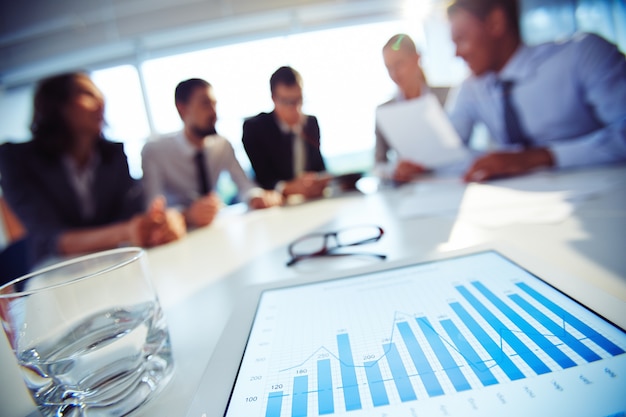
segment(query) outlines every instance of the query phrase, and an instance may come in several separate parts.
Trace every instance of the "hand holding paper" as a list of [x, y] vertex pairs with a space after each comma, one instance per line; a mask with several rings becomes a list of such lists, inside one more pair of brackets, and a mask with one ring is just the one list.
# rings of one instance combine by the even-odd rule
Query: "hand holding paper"
[[400, 160], [407, 160], [431, 168], [437, 168], [467, 161], [470, 157], [470, 152], [466, 149], [434, 95], [427, 94], [419, 98], [380, 106], [377, 110], [377, 121], [379, 128], [385, 136], [391, 147], [397, 151]]

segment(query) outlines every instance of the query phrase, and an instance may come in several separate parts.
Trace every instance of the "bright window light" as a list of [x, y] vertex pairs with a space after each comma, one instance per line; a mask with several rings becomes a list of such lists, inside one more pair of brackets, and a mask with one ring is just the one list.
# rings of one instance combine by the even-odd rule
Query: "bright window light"
[[30, 129], [30, 125], [32, 117], [33, 99], [33, 90], [32, 86], [27, 86], [14, 89], [7, 91], [0, 90], [0, 143], [7, 141], [21, 142], [29, 140], [31, 136]]
[[146, 108], [141, 91], [139, 79], [136, 68], [130, 64], [92, 72], [91, 77], [98, 88], [102, 91], [105, 98], [105, 115], [106, 125], [104, 134], [110, 140], [123, 142], [128, 159], [131, 175], [136, 178], [140, 178], [142, 174], [141, 167], [141, 150], [146, 140], [150, 134], [150, 130], [146, 113]]
[[[304, 112], [318, 116], [321, 132], [322, 150], [331, 171], [368, 170], [373, 163], [374, 119], [376, 106], [390, 99], [394, 95], [395, 87], [389, 78], [383, 63], [381, 50], [386, 41], [395, 33], [407, 33], [419, 43], [423, 39], [420, 23], [402, 20], [309, 32], [213, 48], [197, 52], [150, 60], [145, 62], [142, 67], [149, 103], [157, 133], [164, 134], [181, 129], [182, 125], [174, 105], [174, 88], [181, 80], [194, 77], [202, 78], [213, 84], [218, 102], [218, 131], [232, 142], [243, 166], [249, 169], [249, 163], [241, 145], [241, 132], [244, 119], [263, 111], [270, 112], [272, 108], [269, 86], [269, 77], [281, 65], [291, 65], [302, 74], [304, 82]], [[445, 70], [438, 73], [448, 86], [461, 80], [465, 73], [455, 74]], [[425, 65], [430, 57], [425, 49], [422, 54]], [[454, 60], [453, 49], [448, 48], [448, 59]], [[433, 44], [432, 49], [437, 51], [438, 44]], [[442, 57], [432, 54], [439, 62]]]

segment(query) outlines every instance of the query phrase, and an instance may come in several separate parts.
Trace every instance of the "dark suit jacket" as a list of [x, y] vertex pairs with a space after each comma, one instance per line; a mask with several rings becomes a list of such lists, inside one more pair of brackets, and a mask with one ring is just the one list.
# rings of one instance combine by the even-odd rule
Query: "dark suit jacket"
[[[243, 127], [243, 144], [252, 165], [258, 184], [265, 189], [273, 189], [279, 181], [288, 181], [294, 179], [293, 154], [292, 138], [282, 132], [277, 122], [274, 112], [270, 113], [262, 113], [245, 121]], [[303, 130], [305, 141], [306, 158], [305, 171], [318, 172], [325, 171], [325, 165], [320, 150], [320, 133], [317, 119], [313, 116], [309, 116]]]
[[96, 147], [101, 159], [96, 170], [93, 187], [93, 196], [95, 204], [95, 214], [90, 220], [82, 217], [78, 198], [61, 159], [44, 152], [32, 142], [20, 143], [7, 143], [0, 146], [0, 181], [5, 199], [26, 228], [32, 247], [32, 253], [37, 261], [56, 253], [58, 234], [68, 230], [104, 225], [128, 219], [144, 209], [143, 195], [139, 183], [130, 177], [126, 158], [122, 144], [101, 140]]

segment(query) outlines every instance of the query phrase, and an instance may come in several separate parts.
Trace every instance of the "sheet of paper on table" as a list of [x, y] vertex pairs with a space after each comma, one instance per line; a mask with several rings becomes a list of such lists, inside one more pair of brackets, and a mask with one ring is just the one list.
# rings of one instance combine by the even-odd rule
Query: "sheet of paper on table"
[[499, 180], [484, 184], [474, 183], [466, 185], [459, 179], [438, 180], [434, 182], [424, 181], [415, 184], [411, 195], [407, 196], [397, 208], [397, 215], [403, 219], [436, 215], [451, 215], [485, 227], [499, 227], [511, 224], [541, 224], [558, 223], [570, 216], [579, 202], [592, 198], [597, 194], [623, 186], [625, 181], [609, 181], [605, 173], [588, 170], [557, 174], [549, 171], [540, 172], [514, 178]]
[[427, 94], [419, 98], [395, 103], [390, 103], [377, 108], [377, 121], [378, 127], [385, 137], [389, 144], [398, 154], [399, 158], [421, 164], [431, 168], [436, 168], [464, 162], [471, 157], [470, 153], [464, 145], [435, 96], [431, 94]]

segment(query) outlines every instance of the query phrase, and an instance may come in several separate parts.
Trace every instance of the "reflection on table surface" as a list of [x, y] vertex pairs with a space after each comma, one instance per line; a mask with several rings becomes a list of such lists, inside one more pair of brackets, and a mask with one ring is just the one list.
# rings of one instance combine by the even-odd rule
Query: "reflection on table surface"
[[[148, 404], [138, 415], [184, 416], [206, 364], [242, 288], [250, 285], [328, 271], [336, 271], [381, 262], [378, 258], [363, 256], [309, 259], [287, 268], [289, 242], [311, 232], [330, 231], [361, 224], [371, 224], [381, 226], [386, 233], [379, 242], [363, 246], [362, 250], [385, 254], [389, 260], [417, 257], [433, 252], [444, 252], [486, 243], [499, 242], [519, 248], [529, 255], [544, 259], [565, 272], [577, 276], [623, 300], [626, 309], [626, 262], [622, 254], [626, 243], [626, 166], [558, 172], [540, 172], [523, 177], [466, 185], [456, 178], [431, 178], [392, 189], [366, 183], [368, 195], [356, 191], [300, 205], [248, 212], [241, 205], [226, 208], [211, 226], [190, 232], [183, 241], [148, 250], [152, 275], [169, 323], [177, 369], [174, 378], [159, 398]], [[5, 338], [0, 344], [0, 403], [5, 416], [37, 415], [22, 380]]]

